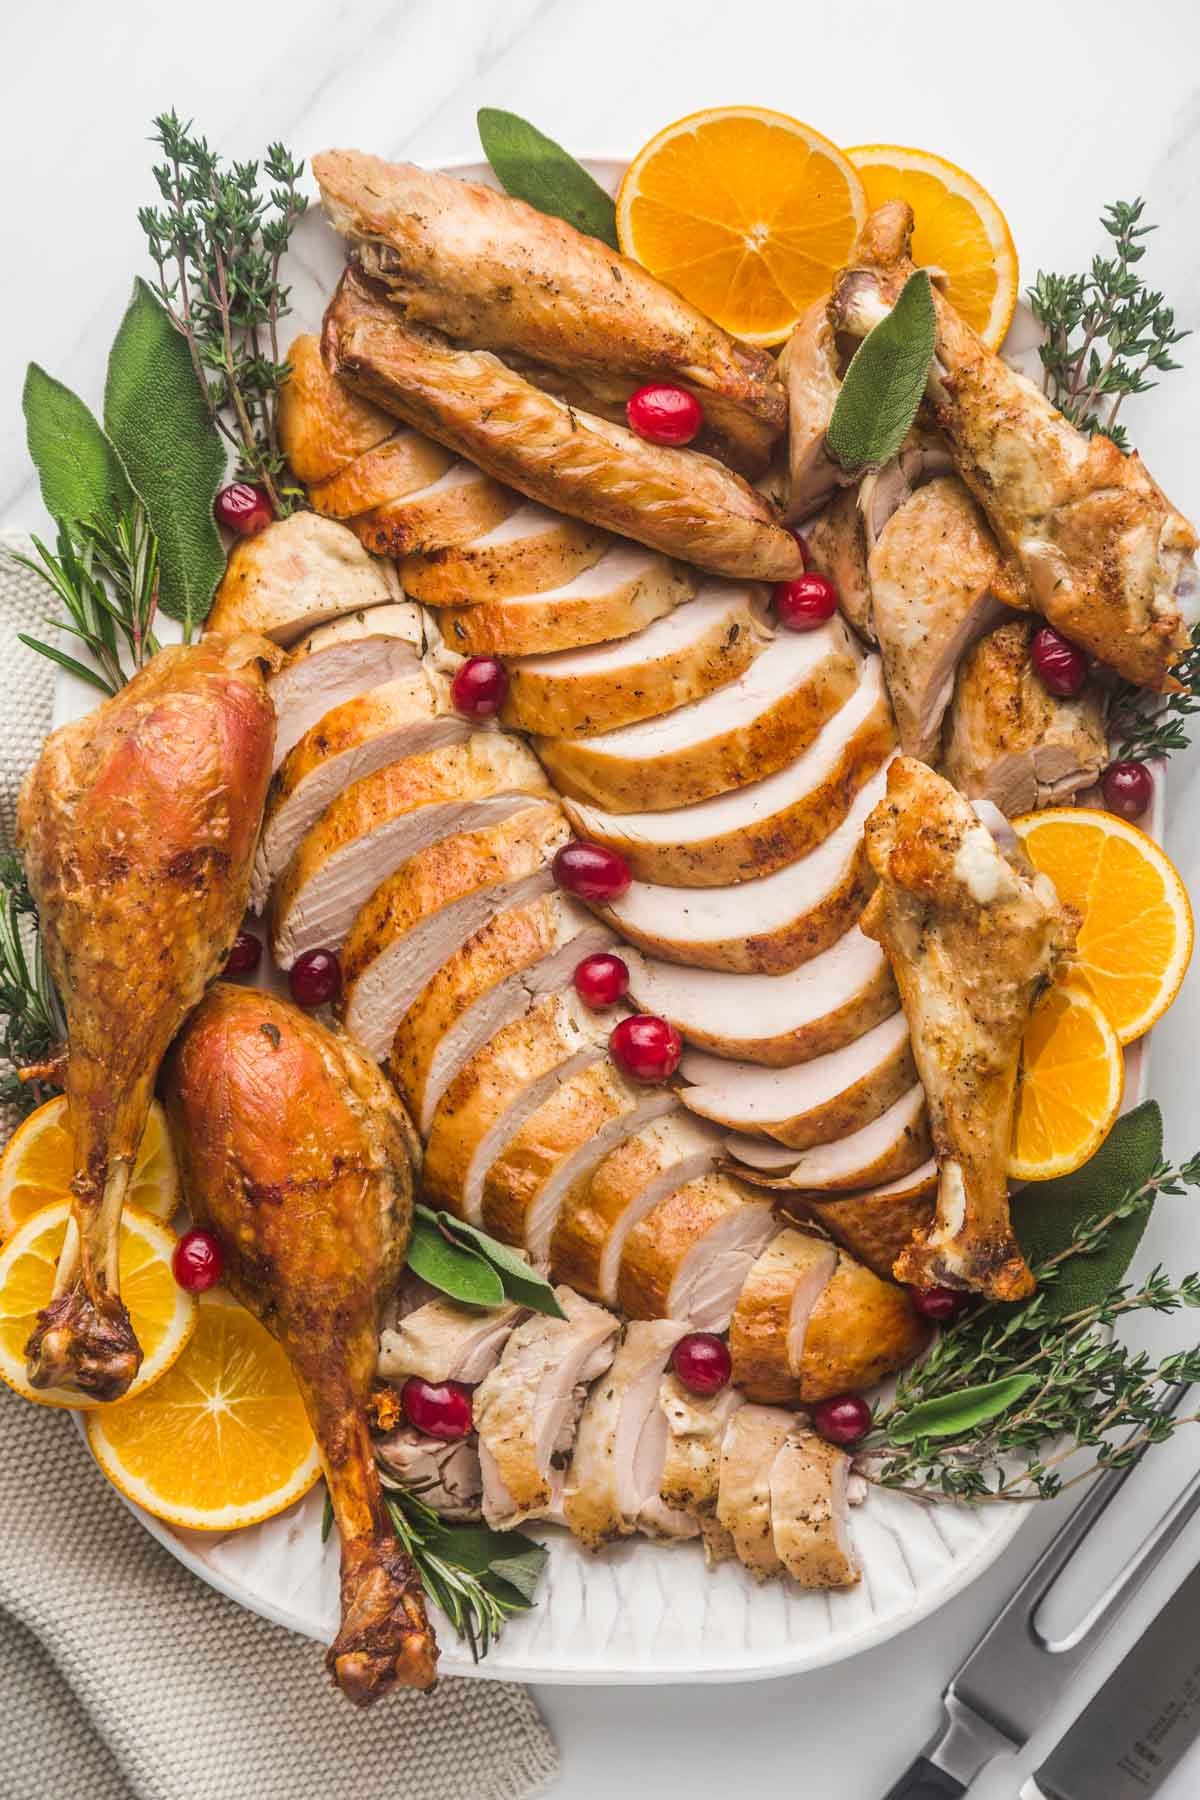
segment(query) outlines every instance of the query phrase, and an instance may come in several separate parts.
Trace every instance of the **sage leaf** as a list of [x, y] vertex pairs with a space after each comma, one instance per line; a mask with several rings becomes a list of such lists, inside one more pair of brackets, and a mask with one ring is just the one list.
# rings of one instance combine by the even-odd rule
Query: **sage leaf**
[[906, 1444], [918, 1439], [962, 1438], [978, 1427], [1010, 1409], [1038, 1380], [1032, 1373], [1010, 1376], [921, 1402], [903, 1413], [896, 1422], [888, 1426], [888, 1437], [895, 1443]]
[[[544, 1546], [520, 1533], [503, 1534], [510, 1542], [510, 1548], [504, 1554], [494, 1557], [490, 1571], [491, 1575], [517, 1591], [527, 1604], [532, 1604], [538, 1583], [548, 1560], [549, 1552]], [[513, 1538], [520, 1547], [518, 1551], [511, 1545]]]
[[548, 1554], [539, 1544], [518, 1531], [500, 1532], [482, 1524], [442, 1522], [428, 1536], [428, 1548], [448, 1562], [476, 1577], [484, 1577], [493, 1572], [516, 1590], [526, 1602], [530, 1599]]
[[827, 448], [844, 470], [853, 474], [883, 465], [898, 452], [914, 420], [922, 398], [935, 347], [936, 321], [928, 273], [919, 269], [911, 275], [890, 313], [867, 335], [854, 354], [839, 392], [827, 433]]
[[523, 200], [544, 213], [565, 220], [586, 235], [602, 240], [615, 250], [619, 249], [614, 201], [594, 179], [564, 148], [517, 115], [500, 109], [483, 108], [476, 114], [480, 139], [490, 165], [508, 194]]
[[551, 1284], [510, 1248], [471, 1225], [448, 1214], [439, 1214], [439, 1223], [489, 1262], [497, 1272], [508, 1299], [529, 1309], [556, 1318], [566, 1317]]
[[139, 277], [110, 353], [105, 392], [105, 425], [143, 502], [160, 547], [159, 607], [184, 625], [186, 638], [207, 618], [216, 586], [225, 569], [225, 558], [213, 515], [213, 501], [225, 475], [226, 456], [196, 377], [187, 344], [148, 285]]
[[76, 394], [34, 363], [29, 363], [22, 396], [29, 454], [37, 470], [45, 509], [60, 523], [113, 517], [133, 506], [133, 494], [128, 475], [118, 452], [85, 403]]
[[421, 1208], [415, 1212], [407, 1259], [408, 1265], [417, 1275], [448, 1296], [463, 1303], [483, 1307], [498, 1307], [504, 1303], [504, 1290], [499, 1276], [489, 1263], [473, 1251], [458, 1243], [449, 1242], [430, 1215]]

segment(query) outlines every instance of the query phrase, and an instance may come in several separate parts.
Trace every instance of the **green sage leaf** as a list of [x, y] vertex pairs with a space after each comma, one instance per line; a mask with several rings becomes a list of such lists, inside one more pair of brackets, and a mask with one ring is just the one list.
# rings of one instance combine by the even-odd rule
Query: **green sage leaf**
[[226, 562], [212, 512], [215, 495], [225, 476], [226, 456], [197, 380], [186, 342], [146, 283], [139, 277], [110, 353], [105, 392], [105, 425], [144, 504], [160, 546], [160, 608], [184, 624], [186, 636], [206, 618]]
[[133, 505], [133, 490], [119, 453], [84, 402], [72, 391], [34, 363], [29, 363], [22, 396], [29, 454], [37, 470], [45, 509], [60, 523], [112, 517]]
[[846, 471], [854, 473], [883, 465], [898, 452], [919, 409], [935, 347], [936, 321], [928, 273], [919, 269], [911, 275], [891, 311], [860, 344], [848, 368], [826, 433], [829, 452]]
[[[506, 1553], [495, 1555], [489, 1574], [515, 1590], [527, 1604], [532, 1604], [538, 1584], [549, 1556], [548, 1550], [542, 1545], [518, 1532], [504, 1534], [510, 1546]], [[514, 1538], [520, 1549], [513, 1545]]]
[[483, 1307], [497, 1307], [503, 1304], [505, 1296], [501, 1278], [484, 1258], [461, 1244], [449, 1242], [438, 1226], [436, 1219], [422, 1208], [415, 1211], [407, 1259], [409, 1267], [420, 1277], [450, 1297], [463, 1303]]
[[564, 149], [517, 114], [494, 108], [481, 108], [476, 116], [481, 142], [490, 165], [507, 193], [527, 202], [544, 213], [567, 221], [585, 234], [599, 239], [618, 250], [614, 201], [585, 169]]
[[888, 1427], [888, 1436], [893, 1443], [906, 1444], [918, 1439], [962, 1438], [976, 1428], [1010, 1409], [1038, 1380], [1032, 1373], [1011, 1376], [937, 1397], [918, 1404], [900, 1415], [899, 1419]]
[[439, 1214], [439, 1223], [483, 1257], [496, 1270], [508, 1299], [529, 1309], [556, 1318], [566, 1317], [551, 1284], [536, 1272], [512, 1249], [473, 1226], [446, 1213]]
[[480, 1578], [493, 1572], [529, 1600], [549, 1554], [538, 1544], [518, 1531], [500, 1532], [480, 1523], [459, 1523], [439, 1521], [436, 1529], [430, 1531], [426, 1541], [429, 1549], [454, 1566]]

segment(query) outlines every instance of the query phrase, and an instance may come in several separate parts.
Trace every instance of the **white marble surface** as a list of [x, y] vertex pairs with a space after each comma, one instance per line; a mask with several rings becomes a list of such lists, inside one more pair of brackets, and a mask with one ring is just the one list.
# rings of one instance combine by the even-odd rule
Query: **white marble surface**
[[[1106, 200], [1143, 193], [1162, 229], [1147, 264], [1188, 325], [1200, 325], [1200, 240], [1194, 214], [1200, 175], [1200, 12], [1191, 0], [1014, 1], [988, 10], [950, 1], [745, 0], [737, 8], [707, 0], [351, 0], [272, 7], [216, 0], [196, 9], [130, 0], [103, 7], [76, 0], [11, 0], [5, 12], [0, 100], [7, 191], [0, 219], [4, 330], [0, 345], [0, 523], [35, 526], [43, 519], [24, 453], [18, 390], [30, 357], [98, 402], [105, 353], [142, 251], [134, 209], [153, 198], [145, 131], [152, 113], [173, 103], [228, 153], [246, 157], [277, 136], [303, 156], [335, 140], [430, 160], [474, 150], [474, 109], [484, 102], [518, 109], [579, 150], [626, 152], [665, 121], [710, 103], [757, 102], [804, 116], [841, 143], [893, 140], [930, 146], [975, 172], [1006, 207], [1026, 269], [1075, 267], [1099, 245], [1095, 219]], [[639, 1792], [663, 1800], [756, 1790], [876, 1800], [936, 1724], [938, 1690], [1053, 1526], [1049, 1508], [980, 1584], [907, 1636], [848, 1665], [750, 1688], [547, 1689], [538, 1693], [564, 1752], [556, 1800]], [[1159, 478], [1192, 515], [1200, 511], [1200, 344], [1183, 347], [1190, 368], [1129, 413], [1134, 432]], [[1193, 1527], [1019, 1763], [998, 1764], [977, 1786], [978, 1800], [1014, 1800], [1021, 1782], [1200, 1552], [1200, 1528]], [[1156, 1035], [1153, 1086], [1166, 1111], [1169, 1148], [1180, 1155], [1200, 1145], [1196, 1058], [1199, 975]], [[1200, 1458], [1200, 1440], [1183, 1440], [1139, 1474], [1121, 1518], [1076, 1574], [1079, 1591], [1090, 1592]], [[1170, 848], [1195, 889], [1200, 873], [1194, 757], [1173, 772]], [[1161, 1207], [1144, 1254], [1178, 1269], [1200, 1261], [1193, 1202]], [[1171, 1800], [1200, 1795], [1200, 1748], [1160, 1791]]]

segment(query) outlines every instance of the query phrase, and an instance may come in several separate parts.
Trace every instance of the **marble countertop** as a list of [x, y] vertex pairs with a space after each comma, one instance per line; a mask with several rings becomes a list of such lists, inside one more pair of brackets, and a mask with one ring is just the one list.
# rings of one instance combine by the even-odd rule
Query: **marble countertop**
[[[1194, 219], [1200, 176], [1200, 12], [1190, 0], [1093, 0], [1087, 9], [1046, 0], [1014, 0], [986, 12], [957, 0], [749, 1], [735, 9], [707, 0], [298, 0], [284, 9], [213, 0], [202, 7], [20, 0], [6, 12], [0, 99], [9, 175], [0, 228], [4, 328], [0, 350], [0, 523], [35, 528], [45, 522], [24, 448], [18, 396], [31, 357], [99, 405], [104, 356], [144, 253], [135, 208], [154, 199], [146, 134], [153, 113], [174, 104], [230, 156], [251, 156], [279, 137], [300, 157], [335, 141], [430, 161], [475, 150], [474, 111], [485, 102], [517, 109], [578, 150], [621, 153], [668, 121], [705, 105], [748, 101], [790, 111], [844, 144], [888, 140], [931, 147], [972, 171], [998, 197], [1011, 223], [1025, 270], [1080, 267], [1102, 244], [1096, 220], [1106, 201], [1143, 194], [1158, 225], [1145, 268], [1188, 326], [1200, 326], [1200, 238]], [[1056, 1506], [1035, 1518], [993, 1570], [931, 1620], [850, 1664], [750, 1687], [538, 1690], [564, 1756], [555, 1800], [637, 1792], [668, 1800], [758, 1791], [877, 1800], [938, 1723], [938, 1692], [1055, 1526]], [[1188, 513], [1200, 514], [1200, 346], [1183, 345], [1187, 371], [1129, 410], [1128, 421], [1155, 474]], [[995, 1765], [972, 1792], [981, 1800], [1014, 1800], [1020, 1785], [1200, 1553], [1200, 1526], [1193, 1525], [1020, 1761]], [[1200, 1459], [1200, 1441], [1185, 1434], [1136, 1477], [1114, 1520], [1055, 1603], [1061, 1624], [1120, 1560]], [[1194, 1046], [1200, 1019], [1199, 974], [1155, 1035], [1152, 1086], [1166, 1113], [1168, 1150], [1187, 1155], [1199, 1142]], [[1196, 756], [1172, 768], [1169, 849], [1199, 893]], [[1200, 1236], [1179, 1200], [1159, 1208], [1143, 1256], [1194, 1268]], [[1160, 1791], [1171, 1800], [1200, 1793], [1200, 1746]], [[1183, 1341], [1179, 1323], [1145, 1341]]]

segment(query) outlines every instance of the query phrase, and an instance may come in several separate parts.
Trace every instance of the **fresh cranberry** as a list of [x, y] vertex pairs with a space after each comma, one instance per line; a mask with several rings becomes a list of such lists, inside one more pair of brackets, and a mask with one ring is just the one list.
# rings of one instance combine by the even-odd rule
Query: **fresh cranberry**
[[465, 717], [476, 720], [490, 718], [500, 711], [508, 692], [509, 678], [503, 665], [495, 657], [477, 656], [466, 660], [456, 672], [451, 683], [451, 698], [454, 708]]
[[172, 1265], [175, 1278], [179, 1286], [189, 1293], [202, 1293], [212, 1288], [220, 1281], [224, 1267], [224, 1253], [219, 1240], [211, 1232], [197, 1228], [189, 1231], [180, 1239], [173, 1254]]
[[792, 528], [791, 533], [800, 551], [805, 571], [812, 569], [812, 561], [810, 549], [807, 541], [803, 534]]
[[273, 522], [273, 512], [268, 495], [262, 488], [247, 482], [235, 482], [220, 490], [214, 500], [214, 513], [218, 524], [240, 537], [250, 537], [260, 532]]
[[1153, 775], [1143, 763], [1131, 761], [1118, 761], [1110, 765], [1103, 775], [1101, 786], [1105, 804], [1110, 811], [1128, 821], [1136, 820], [1144, 814], [1151, 805], [1154, 794]]
[[823, 1400], [812, 1408], [812, 1422], [815, 1429], [826, 1441], [839, 1446], [848, 1446], [858, 1443], [869, 1431], [872, 1421], [871, 1409], [859, 1395], [849, 1393]]
[[412, 1375], [406, 1381], [401, 1392], [401, 1405], [410, 1424], [425, 1435], [447, 1442], [458, 1441], [468, 1436], [473, 1429], [473, 1414], [471, 1389], [464, 1384], [452, 1381], [437, 1384]]
[[915, 1309], [922, 1317], [941, 1324], [951, 1323], [963, 1313], [968, 1303], [968, 1297], [965, 1292], [944, 1286], [936, 1286], [928, 1288], [910, 1288], [909, 1292]]
[[256, 969], [261, 958], [262, 950], [261, 940], [248, 930], [240, 930], [235, 938], [223, 973], [228, 976], [250, 973]]
[[573, 978], [576, 990], [585, 1003], [594, 1010], [603, 1010], [612, 1006], [627, 993], [629, 985], [629, 972], [627, 964], [617, 955], [601, 952], [587, 956], [576, 967]]
[[654, 383], [641, 387], [626, 402], [626, 415], [631, 429], [644, 439], [664, 445], [681, 446], [688, 444], [698, 435], [703, 423], [703, 412], [699, 400], [687, 391], [673, 385]]
[[828, 577], [817, 573], [806, 573], [793, 581], [777, 584], [774, 590], [774, 610], [781, 624], [791, 631], [803, 632], [814, 630], [830, 619], [837, 610], [838, 596], [836, 587]]
[[681, 1338], [675, 1346], [670, 1359], [670, 1366], [682, 1385], [690, 1392], [699, 1396], [712, 1395], [725, 1387], [730, 1380], [732, 1369], [731, 1355], [726, 1341], [712, 1332], [693, 1332]]
[[324, 949], [314, 949], [299, 955], [289, 972], [288, 979], [292, 998], [302, 1007], [313, 1009], [335, 1000], [341, 991], [341, 972], [339, 959], [335, 952]]
[[1088, 677], [1088, 658], [1079, 647], [1049, 626], [1039, 628], [1033, 639], [1031, 652], [1034, 669], [1042, 683], [1050, 693], [1058, 697], [1070, 698], [1079, 693]]
[[681, 1059], [682, 1043], [678, 1032], [666, 1019], [650, 1014], [635, 1014], [622, 1019], [613, 1029], [609, 1038], [610, 1051], [618, 1065], [635, 1080], [648, 1084], [663, 1083], [675, 1073]]
[[559, 887], [584, 900], [596, 902], [609, 902], [620, 897], [628, 888], [632, 879], [631, 872], [623, 856], [610, 848], [582, 840], [572, 840], [557, 851], [552, 865], [554, 878]]

